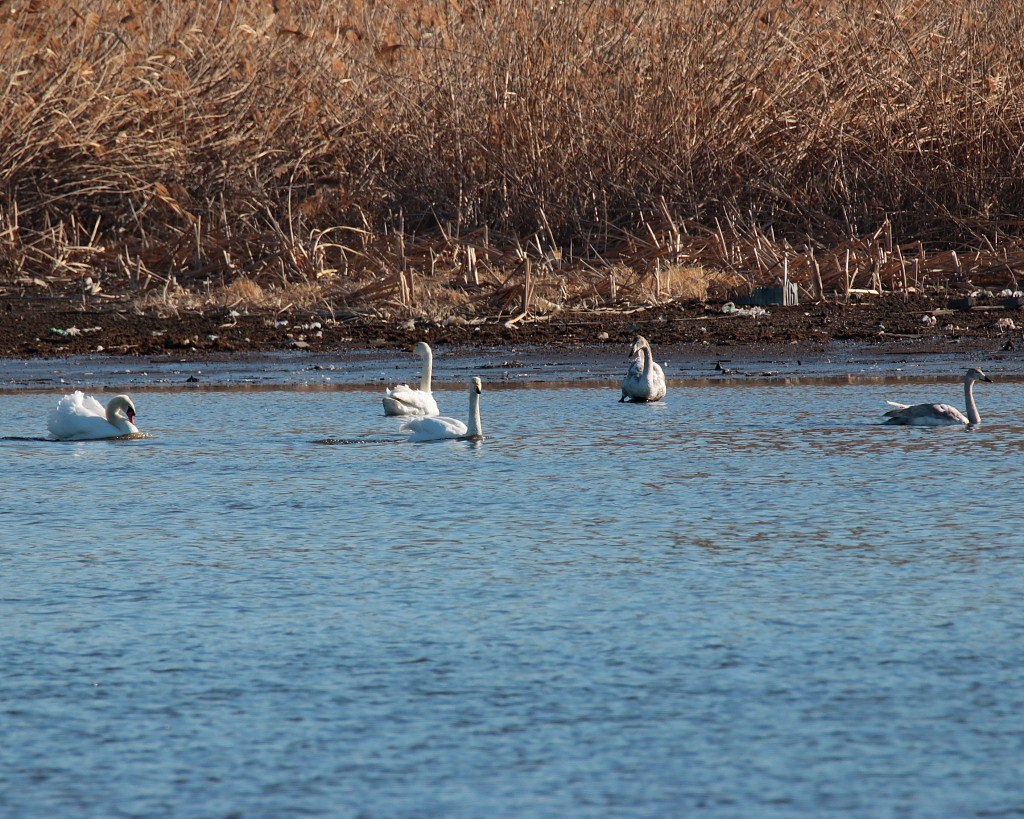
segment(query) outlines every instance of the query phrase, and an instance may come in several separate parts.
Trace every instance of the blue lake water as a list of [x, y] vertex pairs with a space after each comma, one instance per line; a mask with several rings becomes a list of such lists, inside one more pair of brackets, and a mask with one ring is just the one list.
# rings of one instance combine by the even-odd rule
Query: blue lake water
[[[378, 387], [184, 390], [155, 387], [132, 390], [145, 440], [71, 443], [0, 441], [0, 567], [4, 672], [0, 680], [0, 817], [1024, 817], [1024, 507], [1024, 382], [1009, 376], [976, 389], [984, 424], [978, 428], [909, 429], [878, 426], [885, 400], [962, 402], [962, 388], [949, 378], [901, 383], [842, 383], [841, 379], [672, 382], [664, 405], [620, 405], [614, 383], [492, 384], [482, 371], [485, 442], [404, 443], [381, 412]], [[3, 435], [39, 436], [56, 391], [5, 394]], [[466, 418], [467, 394], [455, 386], [437, 391], [443, 413]]]

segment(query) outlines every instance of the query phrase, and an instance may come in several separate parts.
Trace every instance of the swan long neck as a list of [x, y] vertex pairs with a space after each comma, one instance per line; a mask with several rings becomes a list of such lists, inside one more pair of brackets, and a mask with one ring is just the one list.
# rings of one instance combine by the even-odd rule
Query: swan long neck
[[467, 427], [467, 436], [472, 437], [482, 437], [482, 427], [480, 409], [480, 393], [475, 390], [470, 393], [470, 406], [469, 417]]
[[973, 392], [975, 383], [974, 379], [967, 378], [964, 384], [966, 407], [966, 414], [970, 424], [980, 424], [980, 416], [978, 412]]
[[645, 381], [650, 381], [653, 364], [651, 349], [647, 343], [640, 346], [639, 351], [643, 357], [643, 377]]
[[421, 390], [428, 393], [432, 393], [432, 352], [429, 347], [424, 350], [422, 355], [423, 363], [423, 369], [420, 386]]
[[115, 426], [122, 426], [127, 419], [127, 415], [121, 412], [121, 407], [119, 403], [115, 401], [111, 401], [106, 408], [106, 418], [108, 422]]
[[130, 428], [131, 420], [124, 408], [123, 402], [118, 397], [111, 400], [107, 405], [105, 414], [108, 422], [118, 429], [128, 431]]

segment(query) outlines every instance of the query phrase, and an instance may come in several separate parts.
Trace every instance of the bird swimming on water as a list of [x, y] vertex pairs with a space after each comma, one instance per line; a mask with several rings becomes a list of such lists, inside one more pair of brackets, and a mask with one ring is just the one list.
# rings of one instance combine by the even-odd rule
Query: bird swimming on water
[[973, 394], [974, 384], [979, 381], [991, 383], [991, 379], [978, 368], [969, 368], [963, 378], [966, 404], [966, 415], [951, 405], [940, 403], [925, 403], [910, 405], [887, 401], [896, 408], [885, 413], [887, 420], [882, 423], [888, 425], [908, 425], [929, 426], [952, 425], [976, 425], [981, 421]]

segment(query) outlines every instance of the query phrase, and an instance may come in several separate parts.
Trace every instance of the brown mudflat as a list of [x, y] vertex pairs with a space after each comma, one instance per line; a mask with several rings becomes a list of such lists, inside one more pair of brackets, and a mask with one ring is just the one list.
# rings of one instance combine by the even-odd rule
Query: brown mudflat
[[854, 302], [826, 301], [790, 307], [770, 306], [762, 316], [724, 313], [721, 304], [692, 302], [588, 311], [563, 311], [540, 317], [480, 319], [442, 323], [423, 320], [389, 321], [367, 316], [249, 313], [237, 315], [228, 310], [182, 311], [170, 315], [142, 314], [126, 306], [101, 304], [78, 308], [41, 301], [6, 302], [0, 324], [0, 357], [30, 358], [101, 353], [108, 355], [157, 355], [163, 353], [201, 357], [210, 354], [296, 350], [320, 352], [358, 348], [400, 347], [417, 340], [463, 346], [534, 345], [538, 346], [624, 344], [640, 333], [655, 345], [686, 344], [754, 347], [796, 343], [810, 347], [836, 341], [892, 343], [911, 342], [918, 349], [934, 344], [938, 350], [957, 340], [983, 342], [986, 348], [1010, 350], [1022, 346], [1023, 313], [994, 298], [967, 309], [951, 309], [949, 298], [892, 294]]

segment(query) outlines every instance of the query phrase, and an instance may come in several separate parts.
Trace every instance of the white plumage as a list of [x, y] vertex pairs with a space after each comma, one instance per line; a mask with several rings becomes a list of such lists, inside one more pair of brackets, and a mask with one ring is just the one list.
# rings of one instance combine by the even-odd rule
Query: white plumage
[[662, 369], [654, 360], [649, 342], [643, 336], [637, 336], [630, 350], [630, 361], [627, 373], [621, 384], [622, 393], [620, 401], [653, 402], [663, 399], [667, 392], [665, 376]]
[[383, 399], [384, 413], [388, 416], [439, 416], [439, 409], [431, 391], [432, 371], [432, 350], [426, 342], [419, 342], [410, 349], [420, 355], [423, 362], [423, 372], [419, 389], [414, 389], [405, 384], [400, 384], [387, 391]]
[[469, 386], [469, 418], [467, 424], [458, 419], [443, 416], [411, 418], [401, 426], [400, 431], [411, 433], [406, 440], [416, 442], [448, 439], [471, 438], [483, 438], [480, 410], [480, 399], [482, 388], [481, 378], [474, 377]]
[[913, 405], [906, 405], [890, 401], [886, 402], [897, 408], [884, 413], [888, 420], [882, 422], [887, 425], [913, 425], [926, 426], [979, 424], [981, 419], [974, 399], [973, 388], [976, 381], [992, 382], [990, 378], [977, 368], [970, 368], [965, 372], [964, 385], [967, 415], [965, 415], [952, 405], [937, 403], [924, 403]]
[[136, 412], [133, 402], [127, 395], [118, 395], [111, 399], [105, 409], [93, 396], [85, 396], [80, 390], [61, 398], [56, 407], [47, 414], [46, 422], [49, 432], [58, 440], [90, 440], [116, 437], [138, 433], [138, 429], [133, 423]]

